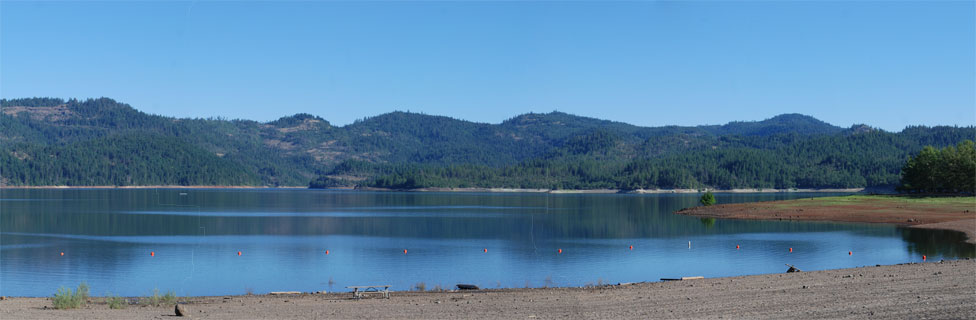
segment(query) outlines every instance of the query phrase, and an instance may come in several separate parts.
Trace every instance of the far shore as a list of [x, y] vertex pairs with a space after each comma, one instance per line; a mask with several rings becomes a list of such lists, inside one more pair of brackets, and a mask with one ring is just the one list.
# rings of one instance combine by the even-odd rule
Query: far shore
[[968, 243], [976, 244], [976, 197], [931, 197], [859, 195], [855, 196], [814, 198], [702, 206], [683, 209], [675, 213], [706, 218], [761, 220], [822, 221], [866, 223], [882, 223], [924, 229], [940, 229], [965, 233]]
[[[398, 189], [362, 187], [355, 190], [374, 191], [394, 191], [417, 192], [476, 192], [499, 193], [540, 193], [563, 194], [686, 194], [701, 193], [706, 190], [701, 189], [638, 189], [634, 190], [612, 189], [581, 189], [577, 190], [561, 189], [539, 189], [517, 188], [434, 188]], [[855, 193], [864, 192], [865, 188], [821, 189], [744, 189], [708, 189], [708, 191], [715, 193], [792, 193], [798, 192], [802, 193], [809, 192], [838, 193]]]
[[[797, 318], [862, 319], [866, 318], [905, 319], [933, 318], [937, 319], [972, 318], [976, 313], [976, 276], [976, 260], [962, 260], [842, 269], [674, 281], [592, 286], [580, 288], [542, 288], [477, 290], [465, 291], [392, 292], [389, 299], [376, 297], [354, 300], [350, 289], [338, 288], [329, 293], [261, 294], [179, 298], [179, 303], [192, 319], [445, 319], [469, 318], [490, 319], [682, 319], [724, 318], [743, 319], [790, 319]], [[175, 304], [169, 303], [156, 306], [139, 304], [135, 297], [123, 309], [110, 309], [104, 297], [94, 297], [80, 309], [54, 310], [50, 298], [31, 298], [7, 297], [0, 302], [0, 319], [167, 319], [175, 316]]]
[[[366, 187], [335, 187], [337, 188], [318, 189], [314, 190], [345, 190], [395, 192], [459, 192], [482, 193], [540, 193], [563, 194], [684, 194], [703, 193], [703, 189], [638, 189], [634, 190], [612, 189], [542, 189], [520, 188], [435, 188], [398, 189]], [[205, 186], [154, 185], [146, 186], [0, 186], [0, 189], [311, 189], [306, 186]], [[866, 192], [865, 188], [801, 189], [753, 189], [744, 188], [740, 189], [707, 189], [714, 193], [857, 193]]]
[[307, 189], [307, 186], [279, 186], [275, 187], [271, 186], [196, 186], [167, 185], [149, 185], [145, 186], [0, 186], [0, 189]]

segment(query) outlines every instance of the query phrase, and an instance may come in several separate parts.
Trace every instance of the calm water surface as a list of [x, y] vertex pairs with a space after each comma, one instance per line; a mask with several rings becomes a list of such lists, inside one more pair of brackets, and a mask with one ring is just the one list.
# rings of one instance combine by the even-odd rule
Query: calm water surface
[[[156, 288], [182, 295], [211, 295], [297, 291], [345, 291], [348, 285], [389, 284], [396, 290], [409, 290], [421, 282], [429, 289], [467, 283], [489, 288], [504, 287], [577, 286], [602, 283], [653, 281], [666, 277], [699, 276], [711, 277], [784, 272], [788, 262], [806, 270], [816, 270], [919, 261], [924, 253], [932, 260], [974, 256], [974, 246], [961, 243], [961, 233], [917, 230], [878, 225], [798, 222], [709, 220], [671, 214], [675, 210], [696, 205], [698, 195], [569, 195], [457, 193], [382, 193], [314, 190], [92, 190], [0, 190], [0, 296], [50, 296], [61, 286], [75, 287], [83, 280], [91, 286], [93, 294], [146, 295]], [[718, 194], [721, 203], [762, 201], [827, 195], [823, 194]]]

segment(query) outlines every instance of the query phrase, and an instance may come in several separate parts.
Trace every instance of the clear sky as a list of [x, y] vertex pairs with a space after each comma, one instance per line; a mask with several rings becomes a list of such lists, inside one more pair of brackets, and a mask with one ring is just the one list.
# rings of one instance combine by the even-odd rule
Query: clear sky
[[976, 121], [976, 27], [974, 1], [887, 1], [745, 2], [275, 2], [0, 2], [0, 96], [7, 98], [38, 96], [63, 97], [111, 97], [150, 113], [181, 117], [224, 117], [265, 121], [300, 112], [315, 114], [339, 125], [398, 109], [494, 124], [521, 113], [559, 111], [646, 126], [720, 124], [735, 120], [761, 120], [782, 113], [802, 113], [845, 127], [859, 122], [896, 132], [908, 125], [973, 125]]

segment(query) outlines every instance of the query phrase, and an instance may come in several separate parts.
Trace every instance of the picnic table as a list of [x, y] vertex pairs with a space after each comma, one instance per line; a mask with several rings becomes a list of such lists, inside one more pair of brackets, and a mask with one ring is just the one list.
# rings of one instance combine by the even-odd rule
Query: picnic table
[[389, 299], [389, 288], [392, 285], [373, 285], [371, 286], [347, 286], [346, 288], [353, 289], [354, 298], [358, 299], [362, 298], [366, 294], [383, 294], [385, 298]]

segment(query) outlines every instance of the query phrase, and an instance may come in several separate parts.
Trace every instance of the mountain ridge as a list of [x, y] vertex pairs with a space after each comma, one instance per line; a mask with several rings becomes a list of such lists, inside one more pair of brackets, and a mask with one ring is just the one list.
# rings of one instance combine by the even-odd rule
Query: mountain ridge
[[[304, 112], [269, 121], [181, 118], [149, 114], [109, 98], [85, 99], [25, 98], [0, 100], [0, 142], [0, 183], [7, 185], [137, 185], [188, 184], [302, 185], [321, 180], [327, 185], [379, 185], [412, 175], [450, 170], [460, 175], [467, 168], [481, 168], [482, 173], [533, 167], [532, 179], [554, 167], [564, 168], [566, 187], [678, 187], [724, 185], [814, 186], [892, 185], [905, 158], [925, 145], [948, 146], [973, 137], [974, 127], [909, 127], [895, 134], [863, 125], [844, 129], [802, 114], [782, 114], [758, 121], [732, 121], [723, 125], [643, 127], [560, 112], [522, 114], [493, 124], [411, 112], [397, 111], [365, 118], [343, 126], [334, 126], [325, 118]], [[143, 143], [164, 150], [196, 150], [173, 159], [177, 153], [139, 159], [135, 156], [150, 154], [125, 137], [138, 134]], [[669, 179], [634, 178], [624, 182], [622, 177], [638, 172], [643, 160]], [[483, 174], [450, 183], [478, 185], [492, 180]], [[815, 171], [795, 171], [799, 164], [820, 170], [831, 178], [817, 180]], [[208, 172], [199, 168], [221, 163], [236, 170]], [[778, 179], [756, 175], [774, 168], [787, 177]], [[698, 168], [679, 168], [672, 163], [698, 163]], [[720, 163], [741, 156], [742, 165]], [[427, 179], [435, 187], [448, 180]], [[139, 164], [134, 171], [117, 163]], [[520, 181], [518, 185], [535, 185], [539, 182]], [[596, 169], [609, 170], [589, 178]], [[84, 166], [99, 169], [86, 173]], [[722, 172], [707, 173], [715, 168]]]
[[60, 98], [37, 97], [31, 98], [0, 99], [0, 105], [5, 109], [3, 113], [10, 115], [15, 115], [21, 111], [29, 112], [33, 110], [67, 106], [70, 101], [77, 105], [82, 101], [88, 102], [83, 110], [85, 115], [113, 109], [125, 112], [136, 112], [146, 116], [155, 116], [179, 120], [219, 119], [233, 121], [246, 121], [273, 125], [295, 118], [299, 120], [312, 119], [323, 121], [331, 127], [343, 128], [360, 124], [381, 118], [394, 117], [401, 115], [442, 118], [474, 124], [499, 125], [526, 125], [543, 120], [550, 120], [547, 124], [561, 125], [560, 119], [578, 123], [584, 123], [590, 126], [600, 125], [623, 126], [638, 129], [724, 127], [743, 125], [766, 125], [772, 122], [782, 122], [782, 119], [799, 119], [817, 123], [834, 128], [840, 128], [810, 116], [797, 113], [785, 113], [772, 116], [763, 120], [734, 120], [724, 124], [706, 124], [690, 126], [667, 125], [661, 126], [641, 126], [624, 122], [596, 118], [571, 114], [559, 111], [544, 113], [527, 112], [504, 120], [498, 123], [481, 122], [408, 111], [397, 110], [363, 118], [342, 126], [334, 126], [326, 119], [321, 116], [305, 112], [282, 116], [277, 119], [264, 122], [248, 119], [216, 117], [199, 118], [167, 116], [147, 113], [129, 105], [107, 97], [93, 98], [82, 100], [74, 98], [65, 100]]

